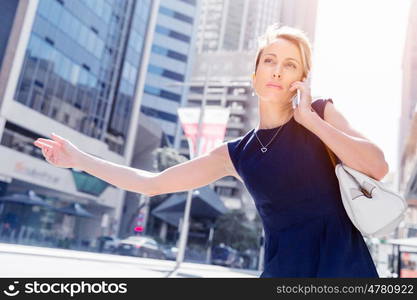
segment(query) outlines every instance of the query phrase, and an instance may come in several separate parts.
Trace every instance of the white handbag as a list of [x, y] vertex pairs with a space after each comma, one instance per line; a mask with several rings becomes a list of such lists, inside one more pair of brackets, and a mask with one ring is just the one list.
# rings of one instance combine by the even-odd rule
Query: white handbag
[[404, 218], [407, 207], [407, 203], [404, 197], [388, 188], [385, 183], [376, 180], [368, 176], [341, 163], [336, 164], [335, 154], [326, 146], [329, 155], [335, 170], [339, 183], [342, 201], [347, 214], [354, 225], [364, 236], [371, 237], [379, 237], [384, 236], [392, 232]]

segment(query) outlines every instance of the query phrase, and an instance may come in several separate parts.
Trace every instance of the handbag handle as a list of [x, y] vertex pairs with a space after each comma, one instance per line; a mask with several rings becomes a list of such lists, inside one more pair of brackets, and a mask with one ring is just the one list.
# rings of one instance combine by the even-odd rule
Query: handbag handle
[[[356, 178], [349, 173], [350, 176], [357, 184], [362, 193], [368, 198], [372, 198], [372, 194], [361, 185]], [[326, 144], [325, 146], [331, 161], [334, 168], [336, 167], [336, 157], [335, 155]]]

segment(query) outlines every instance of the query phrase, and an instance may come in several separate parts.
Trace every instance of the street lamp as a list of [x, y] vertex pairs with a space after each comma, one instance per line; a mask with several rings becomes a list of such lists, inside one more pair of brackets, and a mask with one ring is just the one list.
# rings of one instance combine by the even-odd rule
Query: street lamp
[[[181, 227], [177, 257], [176, 258], [176, 266], [172, 272], [166, 277], [174, 276], [178, 271], [180, 266], [184, 259], [185, 250], [188, 236], [189, 226], [189, 220], [190, 216], [191, 204], [193, 193], [193, 189], [188, 191], [187, 196], [184, 214], [184, 218], [182, 220], [179, 225]], [[199, 156], [201, 138], [202, 124], [204, 117], [206, 106], [208, 89], [209, 85], [234, 86], [240, 86], [243, 84], [240, 82], [236, 82], [214, 81], [209, 82], [208, 80], [210, 69], [208, 67], [206, 74], [204, 82], [203, 93], [201, 107], [201, 112], [199, 116], [198, 126], [196, 140], [196, 150], [193, 157], [189, 157], [192, 159]], [[186, 82], [184, 83], [175, 83], [164, 85], [167, 86], [200, 86], [202, 83], [192, 82]], [[190, 151], [191, 155], [194, 151]], [[212, 232], [210, 232], [211, 238], [212, 236]], [[208, 253], [206, 259], [208, 261]]]
[[[193, 194], [193, 189], [190, 189], [187, 194], [186, 204], [185, 209], [184, 216], [181, 228], [179, 242], [178, 252], [176, 258], [176, 266], [172, 272], [167, 277], [173, 276], [177, 273], [184, 258], [189, 228], [189, 220], [191, 207], [191, 203]], [[203, 96], [201, 108], [201, 112], [199, 117], [197, 133], [196, 139], [197, 143], [196, 147], [195, 156], [198, 157], [199, 153], [200, 145], [201, 127], [205, 109], [206, 103], [208, 76], [209, 70], [208, 68], [206, 75], [204, 86]], [[179, 84], [182, 85], [190, 85], [190, 83]], [[190, 157], [192, 160], [194, 157]]]

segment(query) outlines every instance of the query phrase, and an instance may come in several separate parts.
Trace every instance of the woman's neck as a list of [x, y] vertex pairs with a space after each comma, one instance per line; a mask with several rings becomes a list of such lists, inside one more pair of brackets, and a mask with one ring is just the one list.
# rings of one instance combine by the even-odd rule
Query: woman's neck
[[259, 108], [259, 121], [256, 129], [266, 129], [275, 128], [284, 124], [289, 120], [290, 120], [293, 115], [293, 109], [291, 103], [283, 105], [282, 103], [270, 102], [259, 101], [258, 110]]

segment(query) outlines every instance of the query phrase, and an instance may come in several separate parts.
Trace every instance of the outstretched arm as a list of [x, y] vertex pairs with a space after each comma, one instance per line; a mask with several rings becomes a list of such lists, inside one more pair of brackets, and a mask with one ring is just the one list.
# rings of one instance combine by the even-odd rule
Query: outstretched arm
[[230, 159], [226, 143], [219, 145], [206, 154], [196, 158], [171, 167], [161, 172], [152, 172], [121, 165], [107, 161], [84, 152], [80, 150], [68, 140], [53, 134], [52, 136], [53, 140], [40, 138], [33, 143], [43, 150], [42, 152], [48, 162], [55, 166], [65, 168], [76, 168], [82, 170], [119, 188], [126, 190], [151, 196], [162, 194], [184, 191], [204, 186], [216, 180], [228, 175], [237, 176]]
[[225, 143], [215, 148], [210, 152], [204, 155], [171, 167], [159, 173], [154, 177], [152, 179], [152, 195], [171, 193], [185, 191], [204, 186], [226, 176], [235, 176], [234, 171], [232, 168], [231, 161], [228, 153], [227, 144]]

